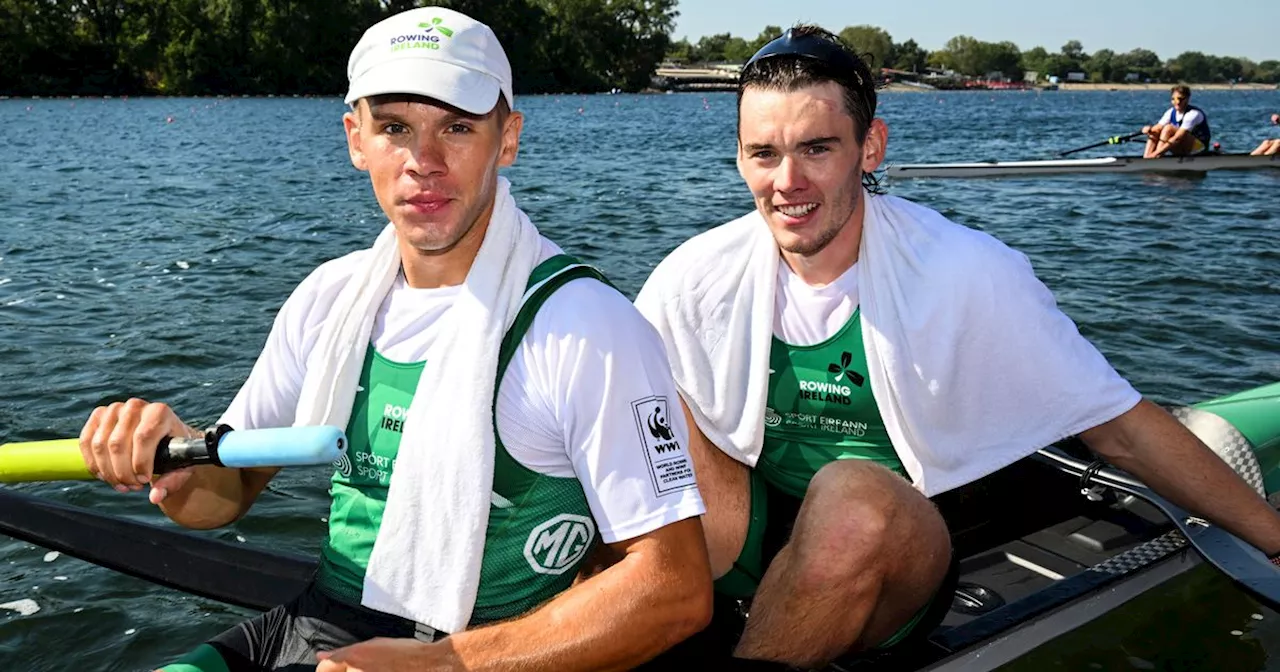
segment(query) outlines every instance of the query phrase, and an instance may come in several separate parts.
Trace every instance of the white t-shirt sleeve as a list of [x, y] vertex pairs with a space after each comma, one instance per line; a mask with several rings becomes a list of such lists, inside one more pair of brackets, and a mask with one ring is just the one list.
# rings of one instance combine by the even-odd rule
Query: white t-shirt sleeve
[[296, 408], [306, 369], [306, 360], [319, 335], [329, 305], [337, 296], [363, 253], [358, 252], [326, 263], [317, 268], [295, 289], [277, 314], [265, 344], [248, 377], [218, 422], [239, 430], [292, 426], [295, 416]]
[[1173, 109], [1171, 108], [1165, 112], [1157, 123], [1162, 125], [1166, 124], [1170, 124], [1172, 120]]
[[1189, 110], [1185, 115], [1179, 127], [1181, 129], [1188, 130], [1188, 131], [1194, 128], [1203, 121], [1203, 116], [1201, 112], [1197, 110]]
[[[623, 295], [596, 280], [573, 280], [553, 294], [540, 310], [513, 359], [499, 391], [499, 428], [508, 451], [519, 461], [542, 473], [579, 478], [603, 540], [608, 544], [646, 534], [674, 522], [705, 513], [688, 451], [688, 430], [662, 344], [655, 330]], [[553, 457], [563, 460], [567, 452], [572, 474], [558, 473]], [[553, 443], [559, 447], [559, 456], [538, 448]], [[512, 383], [523, 377], [525, 399], [515, 400], [523, 386]]]

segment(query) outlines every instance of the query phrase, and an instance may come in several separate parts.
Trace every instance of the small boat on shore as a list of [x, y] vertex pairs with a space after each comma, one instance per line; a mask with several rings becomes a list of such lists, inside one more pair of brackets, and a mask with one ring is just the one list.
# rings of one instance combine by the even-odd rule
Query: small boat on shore
[[1180, 157], [1169, 156], [1147, 159], [1137, 156], [1116, 156], [1087, 159], [1067, 159], [1024, 161], [996, 161], [965, 163], [901, 164], [887, 166], [886, 175], [897, 179], [928, 178], [1022, 177], [1055, 174], [1124, 173], [1152, 172], [1165, 173], [1201, 173], [1214, 170], [1280, 169], [1280, 155], [1266, 156], [1253, 156], [1246, 154], [1207, 153], [1192, 156]]
[[[953, 533], [953, 546], [959, 561], [959, 581], [943, 623], [919, 643], [839, 661], [827, 668], [833, 672], [881, 670], [991, 670], [1091, 621], [1208, 560], [1265, 601], [1280, 595], [1280, 572], [1256, 550], [1216, 527], [1201, 523], [1154, 494], [1130, 476], [1096, 461], [1080, 443], [1068, 441], [1049, 447], [982, 480], [934, 498]], [[178, 590], [251, 609], [265, 610], [294, 596], [312, 579], [316, 559], [226, 542], [99, 513], [0, 487], [0, 533]], [[1280, 382], [1172, 411], [1176, 416], [1274, 505], [1280, 498], [1280, 388]], [[717, 616], [711, 627], [732, 638], [741, 621], [740, 606], [717, 597]], [[723, 658], [712, 669], [733, 670], [732, 661]], [[715, 657], [697, 656], [702, 663]]]

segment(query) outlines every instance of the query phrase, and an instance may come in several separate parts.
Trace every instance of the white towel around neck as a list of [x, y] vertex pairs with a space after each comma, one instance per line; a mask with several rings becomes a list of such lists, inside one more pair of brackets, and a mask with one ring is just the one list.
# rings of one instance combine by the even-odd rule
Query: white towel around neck
[[[931, 209], [895, 197], [867, 195], [857, 272], [863, 336], [872, 391], [890, 439], [913, 484], [928, 497], [975, 480], [1048, 444], [1110, 420], [1133, 407], [1141, 396], [1116, 372], [1058, 308], [1049, 290], [1036, 278], [1026, 257], [986, 234], [951, 222]], [[762, 449], [779, 251], [762, 217], [754, 212], [688, 240], [659, 264], [636, 299], [636, 305], [661, 333], [678, 387], [695, 420], [710, 441], [738, 460], [754, 467]]]
[[[507, 179], [499, 177], [495, 205], [484, 240], [455, 301], [443, 318], [439, 335], [429, 352], [406, 418], [384, 512], [365, 577], [361, 604], [451, 633], [465, 629], [472, 612], [478, 588], [493, 476], [495, 442], [492, 413], [498, 350], [503, 336], [516, 316], [529, 277], [541, 254], [540, 234], [513, 200]], [[374, 243], [366, 265], [355, 273], [336, 299], [309, 359], [294, 424], [347, 426], [375, 317], [402, 266], [394, 226], [388, 225]]]

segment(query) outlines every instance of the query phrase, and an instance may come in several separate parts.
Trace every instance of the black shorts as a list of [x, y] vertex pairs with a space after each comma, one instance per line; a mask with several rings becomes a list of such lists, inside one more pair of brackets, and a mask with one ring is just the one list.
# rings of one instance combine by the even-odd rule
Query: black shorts
[[314, 672], [317, 664], [316, 652], [332, 650], [377, 637], [416, 638], [422, 641], [436, 641], [446, 635], [406, 619], [332, 599], [313, 583], [293, 600], [219, 634], [184, 658], [160, 669], [166, 672], [258, 672], [264, 671], [299, 672]]

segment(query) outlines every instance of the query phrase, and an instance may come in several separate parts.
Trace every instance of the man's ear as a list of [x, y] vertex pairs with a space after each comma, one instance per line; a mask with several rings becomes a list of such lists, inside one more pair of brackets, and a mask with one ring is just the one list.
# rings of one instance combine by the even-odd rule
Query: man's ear
[[369, 168], [362, 148], [361, 125], [363, 100], [357, 102], [357, 109], [343, 114], [343, 123], [348, 145], [350, 159], [354, 167], [364, 172]]
[[502, 144], [500, 152], [498, 166], [505, 167], [512, 165], [516, 159], [518, 152], [523, 123], [523, 116], [521, 112], [512, 110], [508, 114], [502, 129]]
[[877, 117], [873, 119], [863, 142], [861, 168], [863, 173], [871, 173], [878, 169], [885, 157], [886, 153], [888, 131], [887, 126], [883, 120]]
[[736, 153], [735, 162], [739, 175], [746, 182], [746, 177], [743, 171], [744, 158], [741, 141], [740, 138], [736, 144]]

